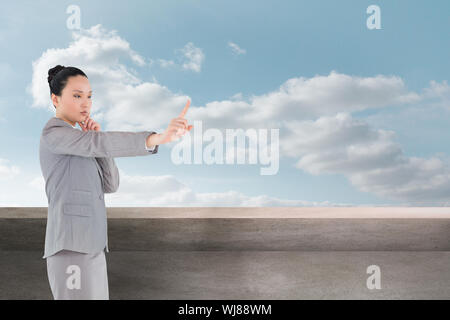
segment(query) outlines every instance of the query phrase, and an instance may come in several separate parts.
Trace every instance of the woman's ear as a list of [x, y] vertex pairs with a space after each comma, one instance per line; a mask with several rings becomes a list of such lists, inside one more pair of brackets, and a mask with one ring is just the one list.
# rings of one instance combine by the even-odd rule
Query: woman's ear
[[55, 110], [58, 104], [59, 103], [58, 98], [55, 94], [52, 93], [51, 95], [51, 99], [55, 108]]

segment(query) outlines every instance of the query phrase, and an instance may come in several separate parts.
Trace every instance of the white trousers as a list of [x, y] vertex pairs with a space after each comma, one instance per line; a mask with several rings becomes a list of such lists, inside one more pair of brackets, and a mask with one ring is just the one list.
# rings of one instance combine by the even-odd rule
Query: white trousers
[[103, 249], [100, 253], [90, 254], [66, 250], [62, 250], [46, 258], [47, 264], [47, 270], [49, 282], [53, 296], [55, 300], [109, 300], [109, 293], [107, 273], [106, 260]]

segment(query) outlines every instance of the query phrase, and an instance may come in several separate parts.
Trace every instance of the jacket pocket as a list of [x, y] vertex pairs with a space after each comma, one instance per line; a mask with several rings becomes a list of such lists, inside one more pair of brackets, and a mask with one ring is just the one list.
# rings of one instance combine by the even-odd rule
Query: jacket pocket
[[93, 210], [92, 205], [87, 205], [71, 204], [68, 203], [64, 204], [63, 209], [64, 214], [69, 215], [84, 216], [88, 216], [86, 217], [92, 216], [92, 212]]
[[66, 203], [64, 203], [63, 209], [63, 213], [68, 215], [85, 216], [93, 216], [93, 192], [86, 190], [71, 190]]

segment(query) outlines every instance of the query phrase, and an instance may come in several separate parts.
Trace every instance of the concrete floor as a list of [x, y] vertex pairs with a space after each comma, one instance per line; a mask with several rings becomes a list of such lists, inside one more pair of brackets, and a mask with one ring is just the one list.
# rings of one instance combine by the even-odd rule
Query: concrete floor
[[[119, 251], [106, 254], [109, 281], [110, 299], [450, 299], [450, 252], [439, 251], [431, 252], [386, 252], [382, 251], [334, 252], [232, 251]], [[46, 264], [39, 251], [0, 251], [0, 273], [2, 277], [0, 299], [52, 299], [46, 272]], [[376, 264], [381, 268], [381, 289], [367, 289], [367, 266]]]

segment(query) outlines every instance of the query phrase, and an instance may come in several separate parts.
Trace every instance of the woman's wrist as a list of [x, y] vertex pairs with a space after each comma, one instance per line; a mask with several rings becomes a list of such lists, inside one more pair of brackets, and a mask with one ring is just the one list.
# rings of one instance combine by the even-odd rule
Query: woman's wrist
[[161, 140], [161, 134], [157, 133], [153, 133], [148, 136], [146, 140], [146, 145], [148, 148], [152, 148], [153, 146], [161, 144], [160, 142]]

